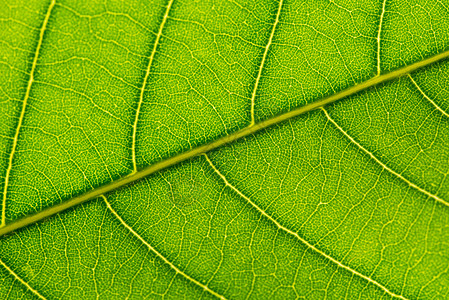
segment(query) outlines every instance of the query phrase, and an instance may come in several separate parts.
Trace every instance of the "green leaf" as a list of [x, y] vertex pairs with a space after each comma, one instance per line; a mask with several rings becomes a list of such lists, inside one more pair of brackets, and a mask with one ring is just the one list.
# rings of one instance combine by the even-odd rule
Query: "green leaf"
[[1, 299], [123, 299], [127, 298], [328, 299], [449, 299], [449, 87], [449, 1], [211, 1], [16, 1], [1, 0], [0, 23], [0, 186], [1, 193], [0, 291]]

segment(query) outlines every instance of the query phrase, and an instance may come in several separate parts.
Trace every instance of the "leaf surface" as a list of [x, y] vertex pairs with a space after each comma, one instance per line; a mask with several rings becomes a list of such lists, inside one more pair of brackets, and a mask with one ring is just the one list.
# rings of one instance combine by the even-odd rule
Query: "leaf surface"
[[[424, 299], [449, 297], [449, 176], [449, 65], [446, 58], [449, 45], [449, 1], [439, 1], [180, 1], [4, 1], [0, 13], [0, 185], [2, 192], [2, 225], [4, 232], [24, 219], [33, 224], [0, 236], [0, 293], [4, 299], [109, 299], [140, 298], [313, 299]], [[40, 212], [49, 212], [43, 222], [33, 218]], [[54, 214], [62, 204], [71, 209]], [[73, 206], [80, 197], [89, 202]]]

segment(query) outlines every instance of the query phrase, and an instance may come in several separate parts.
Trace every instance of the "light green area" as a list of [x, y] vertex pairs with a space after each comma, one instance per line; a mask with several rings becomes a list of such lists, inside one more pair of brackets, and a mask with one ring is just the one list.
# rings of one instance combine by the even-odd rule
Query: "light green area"
[[449, 74], [449, 69], [446, 64], [438, 64], [432, 65], [424, 71], [416, 72], [413, 77], [413, 78], [421, 88], [421, 89], [442, 111], [447, 113], [449, 110], [449, 102], [444, 100], [449, 98], [449, 86], [448, 82]]
[[[8, 167], [10, 154], [18, 118], [19, 118], [21, 105], [23, 99], [31, 68], [33, 50], [36, 46], [39, 32], [38, 24], [43, 22], [45, 10], [47, 5], [41, 1], [30, 1], [27, 5], [19, 0], [18, 3], [3, 2], [0, 12], [0, 22], [1, 26], [0, 35], [0, 72], [1, 76], [0, 85], [0, 113], [1, 117], [0, 134], [0, 187], [2, 191], [5, 183], [6, 171]], [[28, 6], [34, 9], [30, 10]]]
[[447, 1], [437, 1], [416, 0], [412, 1], [386, 1], [386, 16], [383, 28], [383, 38], [381, 42], [381, 51], [382, 57], [381, 64], [382, 70], [391, 70], [400, 66], [405, 65], [447, 48], [447, 41], [449, 38], [449, 28], [447, 24], [449, 21], [449, 7]]
[[[129, 297], [136, 299], [147, 297], [155, 299], [164, 297], [173, 298], [195, 299], [203, 296], [208, 297], [202, 289], [186, 281], [184, 277], [174, 272], [153, 253], [147, 250], [145, 246], [140, 243], [128, 243], [134, 239], [129, 231], [121, 226], [107, 209], [104, 203], [96, 201], [79, 210], [63, 213], [50, 222], [46, 221], [39, 225], [23, 231], [20, 239], [12, 239], [2, 245], [2, 252], [14, 253], [19, 254], [17, 250], [21, 249], [20, 254], [14, 259], [18, 267], [15, 272], [29, 279], [27, 283], [43, 293], [45, 298], [62, 299], [86, 299], [95, 298], [97, 294], [103, 299], [122, 299]], [[5, 263], [10, 264], [11, 255]], [[46, 292], [42, 292], [44, 284]]]
[[141, 167], [214, 139], [221, 135], [226, 135], [248, 124], [250, 117], [250, 100], [258, 65], [271, 29], [269, 25], [277, 8], [276, 3], [264, 4], [217, 1], [202, 1], [200, 6], [196, 1], [174, 1], [152, 67], [138, 126], [137, 139], [137, 164]]
[[1, 285], [0, 292], [3, 298], [10, 299], [39, 299], [39, 297], [35, 294], [24, 284], [20, 280], [13, 276], [10, 275], [12, 274], [3, 267], [2, 266]]
[[291, 3], [287, 2], [283, 10], [263, 74], [256, 104], [256, 118], [260, 119], [313, 101], [369, 78], [376, 74], [376, 40], [373, 38], [378, 28], [381, 5], [380, 1], [364, 0], [366, 1], [348, 1], [343, 6], [336, 1], [295, 1]]
[[[57, 1], [1, 1], [0, 18], [0, 179], [3, 230], [0, 245], [0, 299], [140, 299], [144, 298], [197, 299], [296, 299], [449, 299], [449, 103], [447, 58], [449, 45], [449, 1], [280, 1]], [[27, 222], [33, 225], [11, 232], [7, 229]], [[247, 128], [253, 116], [257, 124]], [[128, 176], [137, 167], [140, 171]]]

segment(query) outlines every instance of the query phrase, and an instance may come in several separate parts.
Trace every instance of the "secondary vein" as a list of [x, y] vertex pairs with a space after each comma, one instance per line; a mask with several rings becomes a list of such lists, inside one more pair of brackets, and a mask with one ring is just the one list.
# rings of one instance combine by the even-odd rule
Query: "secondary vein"
[[283, 0], [280, 0], [274, 24], [273, 24], [269, 39], [265, 48], [259, 68], [255, 83], [253, 89], [251, 99], [251, 122], [249, 126], [253, 126], [255, 123], [255, 111], [254, 113], [255, 100], [262, 72], [264, 68], [265, 63], [274, 35], [279, 19], [281, 12], [283, 4]]
[[425, 99], [429, 101], [437, 110], [441, 112], [444, 116], [449, 117], [449, 113], [445, 111], [436, 103], [429, 97], [427, 95], [420, 87], [410, 74], [408, 74], [408, 77], [412, 82], [417, 89], [422, 95]]
[[225, 297], [212, 290], [206, 285], [198, 281], [185, 273], [178, 268], [147, 242], [137, 232], [133, 230], [133, 228], [126, 223], [121, 217], [113, 208], [105, 196], [101, 196], [105, 203], [108, 209], [121, 224], [146, 246], [161, 259], [168, 265], [178, 274], [182, 275], [185, 278], [209, 293], [220, 299], [226, 299]]
[[381, 62], [380, 57], [381, 46], [380, 44], [381, 38], [381, 34], [383, 23], [383, 19], [384, 17], [386, 4], [387, 0], [383, 0], [382, 7], [382, 9], [379, 23], [377, 39], [377, 75], [380, 75], [381, 70], [380, 66]]
[[327, 109], [321, 108], [325, 115], [328, 120], [348, 139], [355, 145], [372, 159], [385, 170], [392, 174], [411, 187], [429, 197], [449, 207], [449, 203], [446, 201], [426, 190], [420, 187], [407, 179], [400, 174], [396, 172], [383, 163], [372, 153], [365, 148], [347, 133], [333, 118], [332, 119], [326, 110]]
[[103, 194], [113, 191], [161, 170], [196, 156], [253, 134], [274, 125], [314, 110], [377, 85], [399, 77], [436, 62], [449, 57], [449, 50], [441, 53], [423, 60], [388, 73], [377, 76], [334, 94], [316, 101], [284, 113], [262, 121], [258, 123], [217, 139], [208, 144], [202, 145], [153, 164], [114, 181], [108, 183], [91, 190], [58, 204], [45, 209], [37, 213], [12, 222], [0, 228], [0, 237], [15, 230], [36, 222], [84, 202], [95, 198]]
[[[38, 292], [38, 291], [33, 288], [25, 281], [20, 277], [11, 269], [0, 259], [0, 265], [1, 265], [17, 280], [22, 284], [30, 291], [40, 299], [45, 300], [47, 299]], [[4, 294], [3, 296], [5, 296]]]
[[143, 101], [143, 99], [149, 76], [154, 59], [159, 42], [162, 35], [162, 32], [168, 18], [168, 15], [174, 0], [170, 0], [167, 6], [157, 34], [149, 60], [143, 83], [140, 92], [139, 100], [137, 108], [134, 122], [133, 126], [132, 139], [132, 160], [134, 172], [137, 172], [136, 155], [136, 139], [137, 127], [140, 113]]
[[402, 296], [394, 293], [388, 290], [387, 288], [371, 278], [357, 271], [335, 259], [329, 255], [314, 246], [301, 237], [298, 233], [291, 230], [285, 227], [276, 220], [262, 209], [254, 202], [248, 197], [231, 184], [228, 181], [224, 175], [219, 171], [206, 154], [203, 155], [210, 166], [214, 171], [222, 180], [225, 184], [227, 186], [248, 202], [252, 206], [261, 214], [273, 223], [280, 229], [289, 234], [293, 236], [313, 251], [323, 256], [334, 263], [338, 266], [362, 278], [378, 287], [384, 291], [391, 296], [397, 298], [405, 300], [407, 299]]
[[19, 134], [23, 123], [25, 112], [31, 89], [34, 79], [34, 75], [39, 55], [47, 26], [51, 13], [55, 5], [56, 0], [52, 0], [48, 8], [43, 22], [40, 31], [39, 38], [32, 63], [28, 82], [21, 109], [12, 145], [5, 176], [5, 180], [3, 192], [2, 207], [2, 212], [0, 228], [1, 227], [5, 226], [6, 218], [6, 202], [8, 186], [14, 157], [17, 147]]

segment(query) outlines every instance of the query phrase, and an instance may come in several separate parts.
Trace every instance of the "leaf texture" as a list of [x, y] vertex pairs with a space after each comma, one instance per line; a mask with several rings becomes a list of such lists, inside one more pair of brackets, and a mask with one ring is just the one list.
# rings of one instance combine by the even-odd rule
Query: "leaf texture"
[[[19, 1], [1, 1], [0, 20], [0, 174], [2, 231], [28, 218], [32, 224], [0, 237], [0, 294], [3, 299], [162, 299], [272, 299], [449, 299], [449, 119], [449, 65], [446, 58], [449, 45], [449, 2], [416, 0], [350, 1], [117, 1]], [[38, 212], [50, 212], [42, 222], [32, 219]], [[57, 214], [50, 210], [65, 204], [71, 208]], [[72, 202], [82, 196], [89, 201], [75, 207]]]

